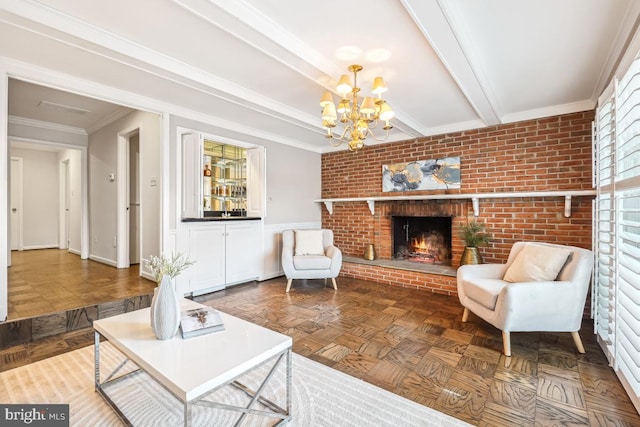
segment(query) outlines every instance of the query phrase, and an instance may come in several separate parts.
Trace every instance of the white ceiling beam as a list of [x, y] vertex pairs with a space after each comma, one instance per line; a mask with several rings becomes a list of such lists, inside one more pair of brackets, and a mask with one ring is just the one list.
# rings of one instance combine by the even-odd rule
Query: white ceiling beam
[[[334, 87], [330, 87], [327, 83], [340, 74], [344, 74], [344, 70], [309, 46], [295, 35], [268, 18], [244, 0], [236, 0], [231, 2], [226, 0], [172, 0], [178, 5], [188, 11], [274, 59], [324, 89], [336, 93]], [[394, 107], [395, 115], [393, 124], [399, 130], [411, 137], [418, 137], [423, 135], [423, 126], [402, 111]], [[313, 117], [314, 125], [321, 131], [319, 118]], [[321, 90], [317, 96], [319, 100]]]
[[[301, 127], [321, 133], [316, 117], [298, 110], [193, 66], [92, 25], [36, 2], [28, 0], [17, 2], [6, 0], [0, 0], [0, 21], [7, 23], [52, 39], [130, 66], [224, 100], [235, 103]], [[33, 25], [24, 25], [16, 21], [11, 15], [39, 24], [37, 31]]]
[[488, 126], [500, 123], [499, 115], [496, 111], [496, 104], [488, 92], [487, 87], [483, 85], [462, 41], [453, 29], [450, 21], [452, 17], [445, 8], [442, 1], [434, 0], [401, 0], [401, 2], [417, 26], [434, 50], [466, 98], [481, 120]]
[[93, 81], [84, 80], [76, 76], [72, 76], [0, 56], [0, 65], [9, 76], [20, 78], [21, 80], [56, 88], [80, 95], [87, 96], [136, 109], [160, 114], [162, 112], [208, 124], [221, 130], [223, 136], [233, 138], [244, 142], [262, 144], [266, 141], [278, 143], [314, 152], [320, 153], [323, 147], [311, 147], [296, 140], [281, 134], [275, 134], [251, 127], [245, 124], [223, 119], [161, 100], [147, 97]]

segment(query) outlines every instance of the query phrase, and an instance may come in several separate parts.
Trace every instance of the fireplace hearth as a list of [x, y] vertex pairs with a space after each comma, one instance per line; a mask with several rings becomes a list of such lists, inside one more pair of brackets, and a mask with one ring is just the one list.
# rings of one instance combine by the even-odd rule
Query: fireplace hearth
[[445, 265], [451, 265], [452, 227], [452, 217], [424, 217], [402, 216], [392, 216], [393, 242], [393, 259], [398, 260], [404, 260], [417, 263]]

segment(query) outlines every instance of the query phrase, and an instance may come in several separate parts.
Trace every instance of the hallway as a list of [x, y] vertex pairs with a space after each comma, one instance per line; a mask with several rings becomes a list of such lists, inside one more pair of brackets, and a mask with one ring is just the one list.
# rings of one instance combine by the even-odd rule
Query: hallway
[[120, 269], [89, 260], [83, 260], [65, 250], [53, 249], [42, 249], [27, 251], [11, 251], [12, 265], [8, 270], [8, 320], [10, 321], [38, 316], [152, 293], [156, 285], [155, 282], [139, 277], [139, 266], [135, 265], [128, 269]]

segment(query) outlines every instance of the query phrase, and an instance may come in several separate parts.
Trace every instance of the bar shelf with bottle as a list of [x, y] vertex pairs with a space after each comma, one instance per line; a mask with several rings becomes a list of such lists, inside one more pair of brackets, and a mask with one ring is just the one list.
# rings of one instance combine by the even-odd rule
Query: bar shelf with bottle
[[203, 212], [205, 217], [215, 217], [246, 216], [247, 208], [247, 160], [246, 149], [231, 145], [205, 140], [203, 147]]

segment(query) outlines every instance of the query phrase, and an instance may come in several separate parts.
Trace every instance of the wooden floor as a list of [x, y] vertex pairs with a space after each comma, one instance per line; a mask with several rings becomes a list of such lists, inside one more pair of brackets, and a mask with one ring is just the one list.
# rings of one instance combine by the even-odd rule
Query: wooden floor
[[[475, 425], [488, 426], [640, 426], [640, 418], [594, 339], [590, 322], [586, 321], [581, 332], [587, 354], [578, 355], [569, 334], [512, 333], [512, 358], [501, 356], [501, 336], [499, 331], [472, 315], [467, 323], [461, 323], [462, 308], [456, 298], [351, 279], [338, 278], [338, 291], [320, 281], [295, 281], [289, 295], [284, 292], [286, 282], [284, 277], [263, 282], [242, 285], [195, 299], [231, 314], [292, 336], [297, 353]], [[0, 351], [0, 371], [93, 343], [91, 330], [83, 330]]]
[[98, 304], [153, 292], [156, 283], [139, 277], [139, 267], [135, 265], [128, 269], [119, 269], [89, 260], [83, 260], [65, 250], [52, 249], [25, 251], [12, 251], [11, 256], [12, 264], [8, 271], [8, 320], [15, 320]]

